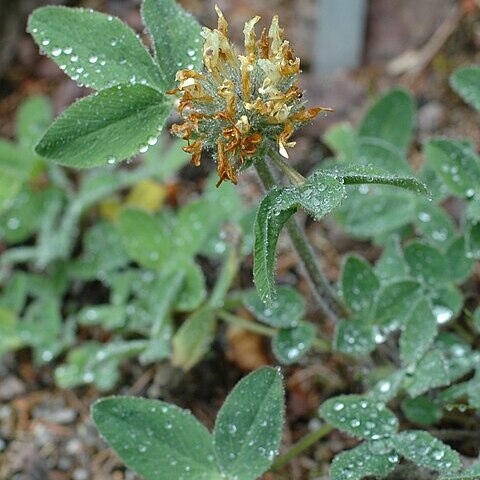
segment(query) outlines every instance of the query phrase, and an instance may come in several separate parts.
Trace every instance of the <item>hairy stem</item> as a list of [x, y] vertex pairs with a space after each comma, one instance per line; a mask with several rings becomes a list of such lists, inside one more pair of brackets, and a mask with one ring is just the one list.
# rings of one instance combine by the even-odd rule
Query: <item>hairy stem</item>
[[321, 439], [330, 433], [334, 428], [330, 425], [326, 424], [318, 429], [306, 435], [301, 439], [292, 447], [284, 454], [279, 457], [272, 465], [271, 470], [277, 470], [287, 464], [295, 457], [313, 445]]
[[[340, 317], [347, 314], [347, 309], [338, 296], [323, 273], [319, 265], [312, 247], [309, 242], [303, 230], [293, 217], [286, 222], [287, 229], [294, 247], [302, 263], [312, 290], [317, 301], [323, 312], [338, 322]], [[258, 160], [255, 165], [259, 177], [266, 191], [278, 185], [270, 169], [265, 160]]]
[[[218, 317], [226, 322], [239, 327], [245, 330], [260, 334], [264, 336], [271, 337], [275, 336], [277, 332], [277, 329], [260, 324], [256, 322], [250, 321], [224, 310], [219, 310], [217, 313]], [[328, 352], [331, 350], [329, 341], [325, 339], [316, 337], [312, 342], [312, 346], [316, 349], [323, 352]]]
[[296, 170], [285, 162], [280, 154], [274, 149], [270, 149], [269, 154], [268, 152], [269, 157], [276, 166], [288, 177], [292, 184], [300, 186], [304, 184], [307, 179]]
[[208, 302], [211, 307], [216, 308], [220, 308], [224, 306], [225, 298], [237, 273], [239, 264], [239, 254], [237, 246], [231, 246], [226, 259], [224, 263], [220, 274], [214, 286], [212, 293]]
[[218, 317], [226, 322], [239, 327], [245, 330], [253, 332], [264, 336], [273, 337], [277, 331], [274, 328], [268, 327], [260, 324], [256, 322], [250, 321], [230, 313], [224, 310], [218, 311]]

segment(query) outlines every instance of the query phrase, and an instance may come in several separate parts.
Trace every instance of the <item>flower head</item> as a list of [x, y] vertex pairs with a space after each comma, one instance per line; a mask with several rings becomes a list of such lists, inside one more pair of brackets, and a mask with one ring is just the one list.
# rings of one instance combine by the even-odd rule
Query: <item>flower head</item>
[[189, 70], [180, 70], [176, 77], [178, 85], [170, 94], [181, 93], [178, 110], [185, 123], [173, 125], [172, 132], [189, 142], [183, 149], [192, 155], [192, 163], [199, 166], [202, 149], [210, 150], [216, 159], [219, 178], [218, 185], [226, 179], [236, 184], [239, 169], [275, 142], [281, 155], [288, 158], [287, 148], [296, 145], [290, 140], [295, 129], [316, 117], [320, 111], [332, 111], [328, 108], [322, 107], [306, 109], [302, 91], [298, 86], [298, 75], [300, 71], [300, 59], [295, 56], [279, 25], [277, 16], [273, 17], [269, 30], [264, 28], [258, 40], [254, 28], [260, 17], [255, 17], [246, 23], [244, 29], [245, 55], [238, 55], [228, 38], [228, 23], [217, 5], [218, 29], [203, 28], [203, 56], [204, 70], [200, 72]]

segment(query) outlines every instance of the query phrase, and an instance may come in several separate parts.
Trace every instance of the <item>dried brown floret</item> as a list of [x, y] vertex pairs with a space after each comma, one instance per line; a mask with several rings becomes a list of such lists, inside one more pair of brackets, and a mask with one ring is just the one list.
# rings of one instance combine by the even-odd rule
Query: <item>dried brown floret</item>
[[287, 148], [296, 145], [290, 139], [296, 128], [316, 117], [320, 111], [332, 111], [328, 108], [322, 107], [306, 109], [302, 99], [303, 93], [298, 86], [298, 75], [300, 71], [300, 59], [295, 57], [288, 41], [284, 39], [284, 31], [280, 28], [277, 15], [273, 17], [269, 30], [264, 29], [258, 41], [254, 29], [261, 17], [255, 17], [246, 23], [244, 29], [245, 55], [238, 55], [228, 39], [228, 23], [217, 6], [218, 26], [213, 30], [204, 27], [203, 32], [204, 39], [203, 54], [204, 71], [181, 70], [177, 74], [178, 87], [168, 93], [181, 94], [178, 111], [185, 123], [172, 126], [172, 133], [188, 141], [184, 150], [192, 155], [192, 163], [199, 166], [202, 149], [212, 152], [217, 161], [218, 185], [225, 180], [237, 183], [239, 169], [261, 151], [262, 146], [269, 147], [276, 144], [281, 155], [288, 158]]

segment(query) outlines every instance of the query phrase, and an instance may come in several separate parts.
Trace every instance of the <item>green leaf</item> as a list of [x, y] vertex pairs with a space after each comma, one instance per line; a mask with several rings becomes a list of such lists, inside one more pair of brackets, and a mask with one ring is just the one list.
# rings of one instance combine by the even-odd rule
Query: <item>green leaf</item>
[[467, 256], [472, 259], [479, 260], [480, 258], [480, 221], [469, 221], [465, 227], [465, 237]]
[[186, 371], [190, 369], [201, 360], [208, 351], [210, 344], [213, 340], [216, 324], [216, 319], [213, 311], [207, 306], [196, 311], [191, 315], [187, 319], [178, 330], [173, 338], [173, 349], [172, 364], [181, 368]]
[[171, 257], [172, 253], [171, 237], [167, 230], [166, 226], [156, 218], [142, 210], [127, 208], [121, 212], [118, 221], [118, 227], [122, 241], [130, 257], [141, 265], [154, 269], [160, 267]]
[[336, 153], [339, 161], [354, 162], [357, 160], [357, 151], [358, 149], [356, 132], [355, 131], [350, 124], [345, 122], [333, 126], [327, 129], [324, 136], [324, 141], [328, 147]]
[[345, 320], [341, 319], [338, 323], [336, 327], [333, 345], [336, 350], [350, 355], [359, 356], [365, 355], [370, 353], [376, 348], [375, 335], [375, 328], [367, 321], [360, 319]]
[[318, 222], [326, 215], [339, 206], [345, 196], [345, 190], [342, 181], [333, 176], [317, 171], [307, 179], [305, 183], [300, 186], [286, 187], [280, 190], [281, 194], [277, 198], [277, 204], [273, 209], [273, 215], [275, 216], [276, 212], [288, 209], [293, 205], [302, 208]]
[[148, 170], [154, 178], [164, 183], [170, 181], [180, 169], [190, 162], [191, 156], [182, 150], [180, 146], [183, 146], [184, 141], [180, 139], [175, 140], [169, 139], [169, 148], [166, 149], [165, 142], [160, 139], [158, 143], [147, 151], [144, 156], [144, 163], [148, 166]]
[[473, 319], [473, 323], [478, 333], [480, 333], [480, 306], [474, 310]]
[[280, 189], [276, 188], [271, 190], [264, 198], [261, 203], [257, 215], [255, 225], [254, 272], [254, 280], [260, 296], [265, 303], [270, 303], [274, 301], [276, 294], [274, 279], [276, 246], [280, 232], [286, 222], [296, 211], [300, 206], [317, 220], [329, 213], [341, 203], [345, 193], [345, 188], [338, 180], [317, 170], [302, 186], [287, 187]]
[[[389, 175], [393, 174], [411, 178], [412, 174], [412, 170], [405, 154], [402, 150], [388, 142], [380, 138], [366, 137], [360, 137], [358, 140], [358, 157], [357, 161], [363, 166], [369, 168], [378, 168]], [[415, 189], [416, 193], [419, 192]]]
[[140, 83], [162, 90], [164, 86], [157, 65], [133, 30], [117, 18], [90, 10], [51, 6], [35, 9], [28, 20], [28, 29], [41, 49], [67, 73], [71, 78], [79, 83], [97, 90], [101, 90], [115, 85]]
[[401, 387], [405, 374], [405, 370], [399, 370], [394, 372], [386, 377], [378, 381], [374, 386], [369, 394], [369, 396], [377, 401], [381, 402], [386, 403], [396, 397]]
[[255, 234], [253, 275], [256, 288], [261, 300], [267, 304], [274, 302], [277, 296], [277, 290], [274, 279], [276, 256], [276, 245], [281, 231], [284, 225], [287, 221], [297, 210], [296, 206], [292, 205], [288, 208], [280, 210], [274, 210], [281, 195], [281, 191], [272, 189], [262, 201], [257, 213], [254, 229]]
[[192, 15], [188, 13], [174, 0], [144, 0], [142, 7], [142, 13], [145, 25], [153, 39], [157, 61], [162, 79], [162, 85], [165, 90], [171, 89], [175, 83], [175, 75], [178, 70], [185, 69], [201, 70], [202, 60], [202, 49], [201, 26]]
[[444, 139], [435, 139], [429, 141], [425, 147], [425, 153], [427, 161], [441, 178], [452, 194], [463, 196], [472, 197], [480, 183], [480, 160], [471, 147], [466, 145], [461, 142]]
[[354, 168], [339, 169], [335, 175], [335, 177], [342, 177], [344, 185], [354, 185], [361, 184], [366, 185], [370, 184], [374, 185], [391, 186], [399, 188], [419, 194], [428, 194], [428, 191], [425, 185], [414, 177], [410, 176], [401, 176], [389, 173], [389, 172], [382, 169], [375, 168], [369, 165], [363, 166], [361, 165]]
[[172, 236], [179, 251], [182, 256], [193, 256], [201, 250], [207, 238], [216, 225], [217, 216], [212, 214], [212, 203], [207, 200], [198, 200], [187, 204], [180, 209], [176, 217], [176, 222], [173, 229]]
[[392, 236], [386, 243], [381, 256], [375, 266], [375, 270], [376, 274], [382, 283], [389, 283], [395, 280], [404, 280], [409, 276], [408, 267], [404, 257], [399, 238], [398, 236]]
[[116, 329], [123, 326], [125, 322], [125, 305], [114, 305], [106, 304], [104, 305], [99, 305], [84, 307], [77, 313], [76, 320], [79, 325], [101, 325], [103, 329], [107, 330], [107, 331]]
[[20, 336], [18, 319], [14, 312], [0, 305], [0, 355], [21, 347], [24, 343]]
[[[208, 218], [207, 222], [210, 224], [210, 232], [204, 244], [201, 249], [201, 253], [210, 257], [218, 257], [223, 255], [229, 247], [228, 239], [223, 228], [225, 224], [241, 222], [241, 218], [245, 213], [245, 208], [236, 188], [233, 184], [225, 182], [218, 189], [216, 186], [218, 179], [217, 173], [210, 175], [207, 181], [204, 192], [204, 197], [209, 203], [210, 209], [214, 209], [216, 215], [207, 214]], [[253, 227], [257, 208], [253, 206], [250, 211], [249, 233], [250, 243], [253, 243]]]
[[154, 142], [163, 126], [171, 108], [171, 104], [162, 93], [144, 85], [119, 85], [81, 99], [68, 108], [49, 128], [36, 147], [36, 151], [39, 155], [54, 160], [63, 165], [81, 168], [110, 164], [129, 157], [148, 148], [148, 144]]
[[134, 341], [117, 341], [106, 344], [94, 342], [89, 342], [84, 344], [69, 351], [67, 357], [67, 363], [60, 366], [55, 370], [55, 379], [57, 384], [62, 388], [71, 388], [81, 385], [94, 383], [98, 389], [105, 391], [112, 389], [119, 378], [119, 365], [124, 359], [138, 356], [145, 348], [146, 342], [142, 340]]
[[448, 367], [448, 381], [453, 382], [463, 377], [477, 365], [477, 353], [472, 350], [471, 346], [458, 336], [448, 332], [441, 332], [435, 340], [435, 347], [442, 352]]
[[255, 371], [240, 381], [228, 396], [217, 417], [214, 432], [214, 444], [218, 464], [223, 474], [229, 478], [235, 478], [239, 480], [252, 480], [260, 476], [271, 465], [280, 445], [284, 416], [282, 376], [279, 371], [272, 368], [266, 367]]
[[20, 192], [11, 203], [10, 208], [0, 216], [0, 235], [7, 244], [15, 244], [23, 242], [32, 236], [40, 229], [49, 205], [57, 200], [59, 195], [59, 191], [53, 188], [49, 188], [41, 190], [25, 185]]
[[408, 393], [412, 397], [416, 397], [432, 389], [450, 384], [448, 365], [444, 356], [439, 350], [432, 350], [424, 356], [424, 357], [418, 364], [411, 378], [407, 379], [406, 385]]
[[474, 376], [469, 382], [467, 389], [469, 400], [469, 405], [477, 410], [480, 410], [480, 370], [478, 367]]
[[469, 198], [465, 210], [465, 216], [468, 220], [475, 221], [480, 221], [480, 196], [477, 192], [473, 197]]
[[348, 307], [355, 313], [361, 315], [368, 315], [373, 307], [374, 299], [380, 284], [371, 265], [361, 257], [349, 255], [344, 262], [341, 274], [341, 289], [342, 295]]
[[218, 480], [222, 478], [214, 463], [214, 452], [211, 434], [190, 412], [161, 401], [130, 397], [109, 397], [97, 401], [92, 408], [92, 417], [100, 433], [128, 466], [148, 480], [157, 480], [160, 474], [163, 480]]
[[400, 355], [403, 367], [406, 367], [417, 362], [426, 352], [429, 349], [433, 342], [438, 330], [436, 318], [433, 314], [431, 306], [427, 300], [424, 298], [418, 301], [411, 312], [410, 316], [406, 323], [400, 339]]
[[[408, 160], [403, 151], [396, 146], [380, 138], [366, 137], [359, 137], [358, 142], [359, 149], [357, 161], [363, 166], [370, 168], [378, 168], [382, 170], [383, 174], [390, 175], [394, 174], [409, 178], [412, 178], [412, 170]], [[414, 182], [412, 190], [418, 193], [425, 190], [425, 186], [416, 184]]]
[[442, 417], [442, 409], [427, 396], [421, 396], [414, 398], [405, 398], [401, 404], [401, 408], [406, 418], [411, 422], [422, 425], [431, 425], [439, 421]]
[[0, 298], [0, 306], [15, 313], [20, 313], [26, 304], [28, 292], [28, 279], [27, 275], [20, 271], [14, 271], [9, 277], [8, 282], [3, 286]]
[[185, 275], [183, 271], [174, 267], [162, 269], [161, 275], [154, 280], [150, 287], [150, 293], [148, 313], [151, 318], [151, 326], [149, 334], [149, 342], [147, 347], [140, 357], [140, 361], [145, 364], [169, 357], [171, 353], [170, 342], [171, 344], [172, 330], [170, 314], [178, 295], [182, 290], [183, 283], [185, 279]]
[[47, 97], [38, 95], [30, 97], [20, 105], [17, 114], [17, 138], [20, 146], [31, 151], [51, 122], [53, 117], [52, 107]]
[[0, 214], [9, 208], [22, 187], [23, 181], [14, 174], [2, 170], [0, 165]]
[[[464, 474], [472, 475], [476, 475], [479, 476], [480, 474], [480, 462], [475, 462], [475, 463], [469, 466], [464, 472]], [[478, 480], [478, 478], [475, 478], [475, 480]]]
[[428, 241], [439, 248], [445, 248], [454, 237], [456, 232], [455, 226], [450, 216], [441, 208], [431, 202], [425, 201], [417, 201], [415, 225], [419, 233]]
[[180, 311], [190, 311], [200, 306], [207, 296], [207, 291], [205, 281], [205, 277], [200, 267], [195, 263], [191, 261], [183, 261], [178, 264], [175, 261], [175, 266], [183, 273], [184, 277], [182, 287], [179, 292], [175, 304], [175, 310]]
[[438, 394], [437, 398], [440, 403], [444, 405], [447, 404], [447, 408], [453, 406], [450, 404], [468, 396], [468, 390], [469, 382], [463, 382], [452, 385]]
[[406, 323], [415, 304], [422, 293], [420, 284], [410, 280], [401, 280], [385, 285], [379, 293], [376, 303], [374, 317], [377, 325], [389, 332], [402, 327]]
[[99, 221], [86, 231], [83, 238], [83, 255], [76, 262], [72, 263], [70, 270], [75, 277], [85, 280], [105, 278], [108, 274], [127, 265], [129, 261], [127, 253], [122, 243], [118, 230], [112, 225], [105, 221]]
[[426, 185], [430, 193], [430, 197], [435, 203], [439, 203], [448, 197], [449, 195], [448, 189], [436, 172], [428, 163], [424, 163], [421, 167], [417, 175], [420, 180]]
[[412, 277], [420, 282], [435, 287], [444, 284], [448, 281], [448, 276], [445, 258], [438, 249], [426, 243], [418, 241], [413, 241], [404, 248], [404, 256], [409, 266]]
[[398, 431], [398, 421], [393, 412], [379, 402], [364, 396], [358, 395], [341, 395], [328, 400], [321, 405], [319, 412], [322, 417], [337, 428], [358, 438], [377, 440], [384, 437], [388, 437]]
[[415, 108], [411, 95], [407, 91], [399, 89], [394, 89], [389, 92], [379, 99], [370, 109], [364, 119], [359, 129], [359, 135], [362, 137], [371, 137], [383, 139], [402, 150], [406, 150], [411, 141], [413, 129]]
[[441, 287], [439, 287], [428, 293], [432, 304], [432, 312], [436, 318], [437, 324], [444, 324], [455, 318], [460, 314], [464, 300], [462, 292], [456, 287], [452, 285], [448, 285]]
[[400, 433], [392, 437], [396, 450], [402, 455], [417, 465], [441, 472], [453, 472], [459, 469], [461, 465], [458, 454], [452, 449], [425, 431], [417, 431], [413, 430]]
[[377, 476], [382, 478], [390, 473], [396, 467], [399, 457], [392, 449], [378, 453], [375, 452], [375, 442], [365, 442], [360, 445], [350, 450], [341, 453], [335, 456], [330, 468], [330, 476], [331, 480], [359, 480], [368, 476]]
[[362, 238], [370, 238], [377, 235], [397, 229], [407, 224], [413, 220], [415, 211], [415, 204], [414, 199], [410, 194], [400, 191], [389, 191], [367, 196], [356, 202], [349, 211], [346, 220], [346, 230], [354, 236]]
[[302, 321], [297, 327], [291, 328], [280, 328], [272, 340], [272, 347], [275, 357], [282, 363], [286, 365], [292, 364], [296, 362], [307, 353], [311, 346], [315, 337], [315, 329], [313, 325]]
[[438, 479], [441, 480], [479, 480], [480, 478], [480, 471], [469, 473], [466, 471], [465, 473], [461, 473], [452, 475], [443, 475]]
[[21, 333], [21, 337], [24, 342], [33, 348], [34, 360], [37, 365], [41, 365], [52, 360], [63, 350], [64, 346], [61, 336], [62, 332], [62, 318], [60, 312], [60, 306], [58, 300], [52, 297], [46, 297], [37, 300], [30, 304], [23, 316], [22, 321], [19, 327]]
[[155, 328], [150, 336], [148, 344], [140, 356], [139, 359], [142, 364], [147, 364], [158, 361], [171, 358], [172, 354], [172, 349], [171, 345], [172, 341], [173, 333], [172, 321], [170, 316], [166, 316], [161, 319], [158, 319], [155, 323]]
[[449, 279], [453, 282], [458, 283], [462, 283], [469, 278], [474, 264], [473, 259], [467, 255], [465, 236], [459, 236], [450, 243], [445, 253], [445, 257], [447, 265], [447, 271]]
[[458, 69], [450, 76], [450, 84], [454, 91], [458, 93], [464, 100], [478, 110], [480, 110], [480, 67], [472, 65]]
[[292, 328], [298, 326], [305, 314], [305, 300], [294, 288], [283, 286], [278, 287], [276, 300], [268, 306], [264, 304], [256, 291], [252, 290], [246, 292], [242, 294], [242, 300], [248, 310], [259, 320], [274, 327], [287, 328]]

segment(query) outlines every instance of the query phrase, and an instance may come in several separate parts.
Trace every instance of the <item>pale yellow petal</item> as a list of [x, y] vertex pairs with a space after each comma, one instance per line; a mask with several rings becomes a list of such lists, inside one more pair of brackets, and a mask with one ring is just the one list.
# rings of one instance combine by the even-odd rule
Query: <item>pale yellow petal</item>
[[228, 24], [222, 12], [218, 6], [219, 5], [215, 5], [215, 10], [217, 14], [218, 18], [218, 30], [226, 36], [228, 35]]
[[278, 17], [279, 16], [275, 15], [272, 20], [268, 35], [271, 40], [271, 44], [270, 49], [272, 56], [275, 56], [280, 51], [283, 41], [283, 37], [284, 31], [279, 26], [279, 22]]
[[246, 22], [243, 31], [245, 39], [245, 48], [247, 55], [252, 54], [250, 53], [255, 53], [255, 40], [256, 42], [255, 27], [256, 23], [261, 19], [257, 16], [252, 19]]

